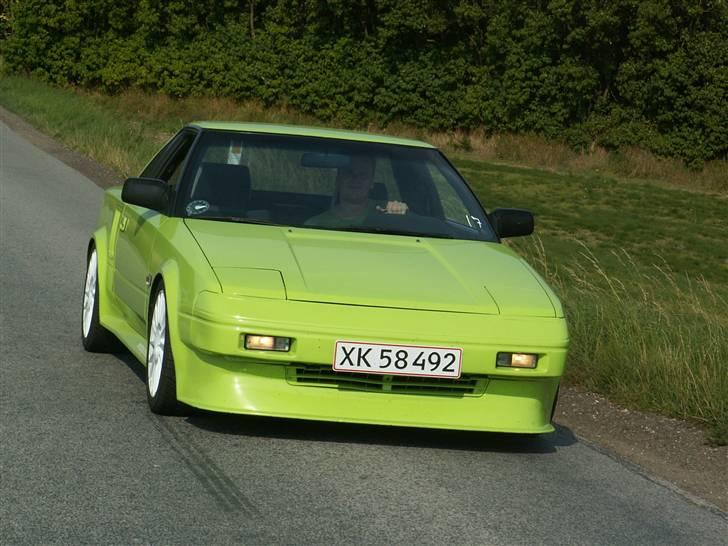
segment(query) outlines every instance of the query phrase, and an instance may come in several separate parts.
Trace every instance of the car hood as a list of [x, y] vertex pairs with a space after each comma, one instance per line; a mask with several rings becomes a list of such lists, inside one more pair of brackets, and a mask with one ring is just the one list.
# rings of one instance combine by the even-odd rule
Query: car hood
[[501, 315], [555, 317], [558, 313], [544, 283], [522, 259], [502, 244], [473, 241], [411, 237], [257, 225], [194, 219], [185, 219], [186, 224], [202, 249], [221, 282], [223, 292], [264, 297], [284, 297], [290, 300], [355, 305]]

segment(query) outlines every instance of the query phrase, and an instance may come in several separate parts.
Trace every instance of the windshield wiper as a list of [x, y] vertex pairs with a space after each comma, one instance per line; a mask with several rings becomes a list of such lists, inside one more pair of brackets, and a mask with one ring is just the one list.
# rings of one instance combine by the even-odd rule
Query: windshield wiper
[[443, 233], [415, 232], [404, 230], [400, 230], [388, 228], [359, 226], [346, 226], [348, 227], [334, 228], [339, 231], [345, 231], [371, 233], [394, 235], [399, 235], [417, 237], [424, 237], [450, 239], [454, 239], [457, 237]]
[[275, 226], [280, 226], [283, 224], [278, 224], [267, 220], [250, 218], [239, 217], [235, 216], [201, 216], [197, 217], [187, 217], [187, 219], [199, 220], [208, 220], [230, 222], [248, 224], [266, 225]]

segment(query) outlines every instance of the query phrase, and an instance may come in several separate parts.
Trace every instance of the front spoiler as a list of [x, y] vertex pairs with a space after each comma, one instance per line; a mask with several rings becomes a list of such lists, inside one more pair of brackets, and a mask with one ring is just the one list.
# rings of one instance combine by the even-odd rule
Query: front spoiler
[[178, 385], [177, 395], [180, 401], [197, 408], [228, 413], [329, 421], [415, 427], [520, 433], [546, 433], [554, 430], [550, 422], [552, 406], [559, 382], [558, 377], [533, 380], [489, 378], [484, 395], [478, 396], [445, 396], [353, 391], [335, 388], [291, 384], [286, 379], [286, 366], [263, 363], [244, 363], [191, 353], [187, 357], [188, 374], [185, 381]]
[[[303, 419], [415, 427], [524, 433], [544, 433], [554, 431], [550, 421], [552, 406], [563, 369], [568, 339], [564, 319], [522, 319], [415, 311], [375, 309], [248, 298], [209, 297], [193, 313], [179, 315], [179, 336], [171, 336], [177, 374], [177, 397], [183, 402], [197, 408], [222, 412]], [[425, 339], [434, 344], [463, 346], [463, 373], [487, 377], [487, 385], [483, 394], [458, 396], [357, 391], [333, 386], [315, 386], [292, 383], [287, 378], [287, 370], [298, 363], [330, 366], [336, 338], [415, 343]], [[240, 335], [247, 332], [291, 336], [296, 340], [290, 353], [247, 351], [240, 347]], [[529, 349], [542, 355], [537, 370], [495, 368], [495, 352], [510, 349]]]

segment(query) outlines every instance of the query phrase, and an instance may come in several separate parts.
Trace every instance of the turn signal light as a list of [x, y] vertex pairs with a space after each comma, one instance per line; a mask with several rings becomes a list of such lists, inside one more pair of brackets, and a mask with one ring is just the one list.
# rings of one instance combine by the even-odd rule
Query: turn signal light
[[258, 350], [279, 351], [286, 352], [290, 350], [291, 338], [262, 335], [245, 334], [244, 339], [244, 345], [246, 349]]
[[538, 360], [538, 354], [518, 353], [497, 353], [496, 366], [501, 367], [530, 368], [536, 368]]

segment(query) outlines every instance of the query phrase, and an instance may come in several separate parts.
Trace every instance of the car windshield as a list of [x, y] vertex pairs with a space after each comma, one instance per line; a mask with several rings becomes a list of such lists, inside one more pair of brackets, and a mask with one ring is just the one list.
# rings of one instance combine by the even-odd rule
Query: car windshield
[[495, 241], [496, 237], [479, 203], [464, 181], [437, 150], [429, 148], [338, 139], [207, 130], [203, 132], [189, 159], [177, 201], [178, 212], [184, 217], [233, 222], [280, 225], [304, 228], [441, 238]]

